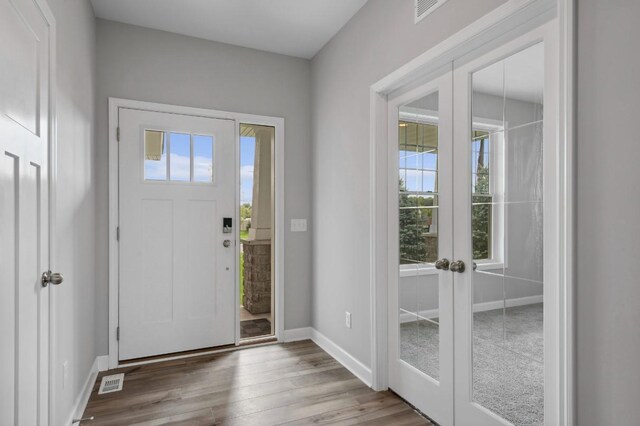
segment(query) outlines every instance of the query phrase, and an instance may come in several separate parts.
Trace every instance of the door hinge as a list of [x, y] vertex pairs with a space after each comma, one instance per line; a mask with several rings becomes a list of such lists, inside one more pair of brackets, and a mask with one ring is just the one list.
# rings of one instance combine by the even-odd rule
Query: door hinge
[[118, 143], [120, 140], [120, 128], [118, 125], [116, 132], [116, 137]]
[[118, 326], [116, 330], [116, 338], [118, 342], [120, 339], [120, 327]]
[[118, 242], [120, 239], [120, 229], [118, 226], [116, 229], [116, 238]]

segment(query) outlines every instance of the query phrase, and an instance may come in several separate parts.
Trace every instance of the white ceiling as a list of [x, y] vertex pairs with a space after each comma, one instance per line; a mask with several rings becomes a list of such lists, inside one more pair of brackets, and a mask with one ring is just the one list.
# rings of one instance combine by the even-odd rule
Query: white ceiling
[[305, 58], [312, 58], [348, 21], [368, 0], [91, 0], [97, 17], [155, 29], [167, 31], [240, 46]]

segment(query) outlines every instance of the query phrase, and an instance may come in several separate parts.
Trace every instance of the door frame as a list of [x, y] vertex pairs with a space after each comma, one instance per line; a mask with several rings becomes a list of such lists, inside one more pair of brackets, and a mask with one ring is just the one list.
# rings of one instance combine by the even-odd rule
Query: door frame
[[[118, 131], [119, 108], [136, 109], [157, 112], [179, 114], [234, 121], [236, 158], [239, 159], [240, 145], [240, 124], [254, 124], [275, 127], [274, 161], [273, 159], [275, 181], [273, 187], [275, 192], [274, 203], [274, 220], [275, 232], [273, 232], [275, 263], [274, 279], [275, 283], [275, 336], [278, 342], [283, 342], [284, 336], [284, 223], [284, 118], [231, 112], [116, 98], [109, 97], [109, 104], [109, 317], [109, 369], [117, 368], [120, 364], [118, 359], [119, 345], [117, 334], [119, 319], [119, 250], [117, 235], [119, 219], [119, 203], [118, 166], [119, 162]], [[235, 346], [239, 346], [240, 340], [239, 260], [240, 251], [239, 236], [239, 209], [236, 209], [234, 220], [237, 225], [235, 229], [236, 246], [235, 265]], [[240, 204], [240, 162], [236, 160], [235, 173], [235, 201], [238, 208]], [[145, 362], [155, 362], [169, 358], [173, 359], [206, 354], [220, 351], [218, 348], [210, 351], [201, 351], [195, 354], [183, 355], [170, 355]]]
[[389, 256], [388, 195], [386, 190], [389, 186], [388, 143], [388, 99], [417, 87], [433, 78], [438, 69], [446, 64], [464, 58], [477, 57], [556, 18], [559, 50], [557, 68], [559, 75], [558, 100], [558, 186], [559, 215], [557, 241], [560, 252], [557, 314], [558, 326], [558, 351], [553, 368], [558, 372], [557, 411], [554, 416], [562, 426], [575, 424], [574, 373], [574, 258], [575, 242], [574, 233], [575, 219], [574, 212], [575, 180], [574, 170], [575, 128], [575, 0], [509, 0], [504, 4], [370, 86], [370, 212], [370, 300], [372, 388], [376, 390], [388, 389], [388, 311], [387, 306], [389, 267]]

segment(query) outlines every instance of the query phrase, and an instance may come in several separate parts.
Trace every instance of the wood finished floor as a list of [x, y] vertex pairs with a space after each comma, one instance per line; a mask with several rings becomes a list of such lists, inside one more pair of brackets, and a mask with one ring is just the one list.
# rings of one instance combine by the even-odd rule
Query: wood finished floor
[[[258, 347], [193, 358], [118, 369], [99, 374], [83, 417], [96, 416], [94, 421], [83, 422], [83, 425], [275, 425], [288, 424], [292, 425], [313, 424], [352, 425], [356, 424], [379, 425], [432, 425], [417, 413], [413, 409], [391, 392], [374, 392], [310, 340], [293, 343]], [[123, 391], [98, 396], [101, 376], [116, 372], [125, 372]]]

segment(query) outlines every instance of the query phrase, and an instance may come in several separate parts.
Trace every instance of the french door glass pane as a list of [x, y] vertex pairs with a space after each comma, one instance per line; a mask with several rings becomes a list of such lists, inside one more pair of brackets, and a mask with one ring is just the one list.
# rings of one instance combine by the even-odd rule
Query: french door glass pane
[[438, 94], [435, 92], [399, 109], [399, 156], [398, 160], [399, 172], [399, 283], [400, 359], [434, 379], [439, 380], [439, 276], [433, 265], [438, 257]]
[[544, 72], [543, 47], [540, 43], [474, 73], [472, 80], [473, 127], [470, 131], [471, 150], [472, 249], [474, 261], [473, 280], [473, 400], [514, 424], [523, 425], [543, 425], [544, 376], [543, 317], [543, 246], [542, 123]]

